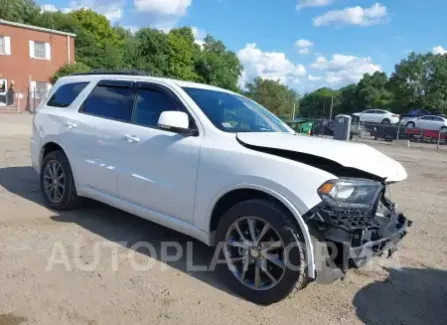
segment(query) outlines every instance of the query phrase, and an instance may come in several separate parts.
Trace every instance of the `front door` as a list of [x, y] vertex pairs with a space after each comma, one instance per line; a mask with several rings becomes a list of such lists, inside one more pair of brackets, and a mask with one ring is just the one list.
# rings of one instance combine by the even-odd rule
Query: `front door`
[[[124, 166], [118, 169], [118, 178], [117, 182], [118, 194], [121, 198], [147, 208], [153, 211], [190, 222], [192, 222], [201, 142], [201, 136], [186, 136], [157, 128], [160, 114], [164, 111], [181, 110], [187, 111], [179, 100], [167, 89], [157, 84], [141, 83], [138, 88], [132, 123], [127, 125], [127, 132], [118, 146], [118, 154]], [[194, 124], [192, 117], [190, 126]]]

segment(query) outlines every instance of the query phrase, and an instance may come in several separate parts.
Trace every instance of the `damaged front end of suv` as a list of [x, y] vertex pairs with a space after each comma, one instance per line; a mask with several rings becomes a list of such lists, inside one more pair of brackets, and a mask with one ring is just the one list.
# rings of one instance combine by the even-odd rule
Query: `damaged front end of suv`
[[387, 196], [387, 183], [375, 180], [352, 178], [342, 178], [325, 182], [317, 191], [323, 201], [303, 216], [310, 229], [315, 251], [316, 281], [320, 283], [330, 283], [345, 276], [348, 269], [361, 267], [374, 257], [386, 254], [389, 258], [397, 249], [397, 244], [407, 233], [407, 228], [413, 224], [403, 214], [397, 211], [396, 206]]

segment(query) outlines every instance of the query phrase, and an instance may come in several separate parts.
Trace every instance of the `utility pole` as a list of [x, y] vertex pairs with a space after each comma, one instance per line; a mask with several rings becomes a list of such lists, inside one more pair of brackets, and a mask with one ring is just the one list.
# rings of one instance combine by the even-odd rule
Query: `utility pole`
[[296, 120], [295, 119], [296, 106], [296, 102], [294, 100], [293, 106], [292, 121]]
[[330, 120], [332, 120], [332, 114], [333, 106], [334, 98], [335, 97], [331, 96], [331, 100], [330, 113]]

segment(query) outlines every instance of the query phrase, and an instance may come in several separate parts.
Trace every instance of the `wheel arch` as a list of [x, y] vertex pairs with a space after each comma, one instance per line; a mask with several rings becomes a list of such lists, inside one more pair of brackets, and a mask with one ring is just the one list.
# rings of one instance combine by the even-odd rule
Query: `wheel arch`
[[301, 214], [293, 204], [284, 196], [268, 188], [256, 185], [249, 185], [245, 184], [228, 188], [220, 193], [212, 204], [212, 208], [210, 214], [208, 229], [211, 235], [211, 245], [215, 245], [214, 234], [221, 217], [230, 207], [236, 204], [247, 200], [259, 198], [268, 199], [273, 201], [278, 204], [293, 216], [292, 220], [301, 232], [306, 248], [306, 253], [308, 269], [308, 277], [315, 278], [314, 250], [308, 226], [304, 221]]
[[75, 186], [78, 184], [78, 181], [74, 167], [71, 163], [71, 161], [67, 151], [64, 145], [63, 145], [58, 141], [53, 140], [55, 139], [48, 139], [42, 147], [41, 146], [39, 157], [39, 165], [41, 169], [41, 167], [45, 156], [51, 152], [58, 151], [62, 151], [62, 152], [67, 158], [70, 165], [71, 171], [73, 175]]
[[41, 165], [45, 156], [47, 155], [51, 152], [58, 151], [62, 151], [66, 156], [66, 153], [62, 146], [59, 144], [53, 141], [47, 141], [42, 147], [40, 151], [40, 155], [39, 160], [40, 165]]

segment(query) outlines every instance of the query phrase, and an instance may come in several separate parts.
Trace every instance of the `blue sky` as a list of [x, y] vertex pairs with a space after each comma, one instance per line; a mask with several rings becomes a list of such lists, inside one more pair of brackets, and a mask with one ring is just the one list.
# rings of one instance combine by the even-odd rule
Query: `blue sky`
[[303, 92], [323, 86], [337, 88], [359, 80], [364, 72], [384, 71], [390, 75], [395, 65], [411, 51], [443, 53], [447, 50], [447, 0], [384, 0], [380, 1], [360, 0], [76, 0], [37, 0], [47, 10], [60, 10], [67, 11], [83, 7], [92, 8], [106, 15], [113, 24], [118, 23], [135, 30], [143, 26], [151, 26], [166, 30], [178, 26], [193, 26], [198, 44], [207, 32], [224, 41], [228, 48], [236, 52], [244, 66], [244, 73], [241, 79], [241, 84], [257, 76], [279, 80]]

